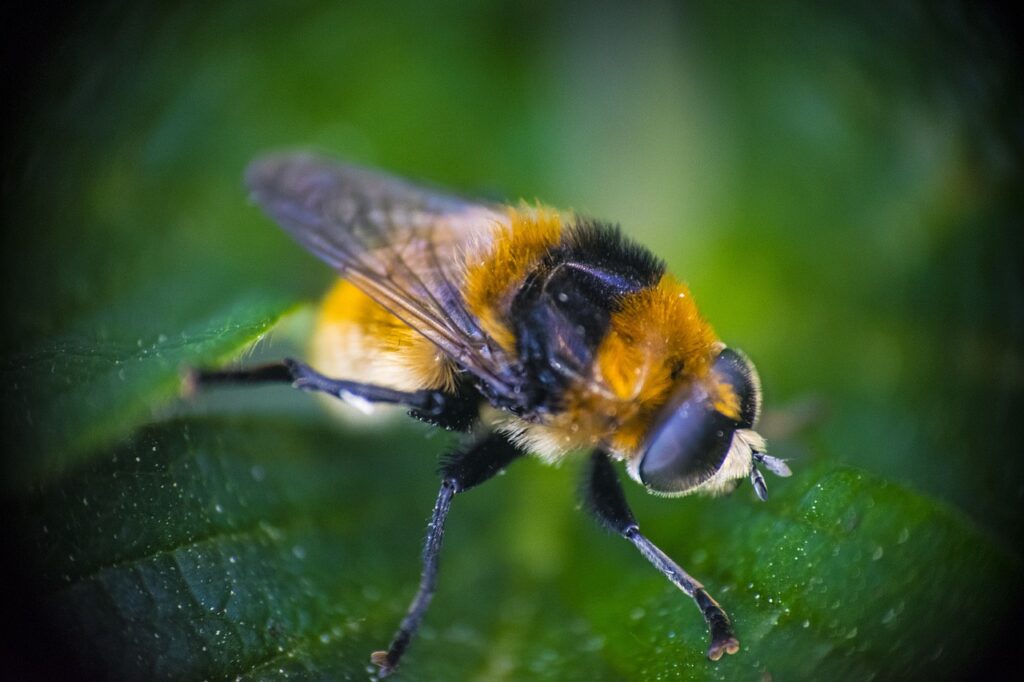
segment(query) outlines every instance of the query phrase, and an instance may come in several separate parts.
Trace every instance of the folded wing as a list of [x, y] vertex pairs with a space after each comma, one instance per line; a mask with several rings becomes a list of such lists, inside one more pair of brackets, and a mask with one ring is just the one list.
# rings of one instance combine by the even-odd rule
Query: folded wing
[[422, 187], [394, 177], [307, 154], [279, 154], [259, 159], [248, 167], [246, 180], [256, 202], [312, 254], [333, 267], [354, 285], [429, 340], [500, 395], [512, 392], [511, 360], [481, 328], [477, 319], [467, 310], [461, 291], [467, 255], [487, 248], [495, 229], [508, 224], [508, 215], [499, 207], [473, 202]]

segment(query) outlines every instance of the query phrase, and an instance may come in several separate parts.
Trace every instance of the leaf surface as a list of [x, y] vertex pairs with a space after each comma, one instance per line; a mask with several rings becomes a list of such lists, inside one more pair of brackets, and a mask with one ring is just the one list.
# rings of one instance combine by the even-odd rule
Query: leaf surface
[[[620, 539], [601, 534], [573, 508], [571, 467], [556, 471], [531, 461], [455, 503], [436, 603], [406, 663], [409, 679], [486, 678], [496, 669], [515, 679], [733, 679], [766, 673], [783, 678], [861, 679], [919, 675], [964, 667], [1004, 604], [998, 591], [973, 589], [973, 585], [1010, 585], [1020, 562], [952, 511], [926, 498], [847, 467], [818, 466], [780, 484], [769, 504], [755, 503], [745, 489], [726, 500], [697, 500], [657, 512], [645, 530], [701, 580], [733, 616], [744, 649], [716, 664], [705, 659], [706, 633], [697, 610]], [[212, 416], [182, 418], [141, 430], [73, 478], [40, 489], [23, 524], [39, 556], [49, 603], [89, 652], [124, 677], [278, 679], [365, 678], [369, 652], [385, 646], [416, 586], [419, 545], [435, 489], [431, 458], [445, 443], [423, 440], [423, 428], [402, 428], [356, 437], [292, 418], [258, 420]], [[546, 538], [555, 544], [550, 554], [521, 553], [521, 542], [543, 547]]]

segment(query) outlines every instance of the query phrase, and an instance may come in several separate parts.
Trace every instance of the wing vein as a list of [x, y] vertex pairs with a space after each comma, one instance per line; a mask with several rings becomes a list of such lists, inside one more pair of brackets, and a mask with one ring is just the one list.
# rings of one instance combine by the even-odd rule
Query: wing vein
[[472, 242], [484, 248], [494, 226], [507, 221], [507, 215], [494, 208], [430, 190], [396, 178], [301, 153], [276, 155], [255, 161], [247, 171], [247, 180], [256, 202], [305, 248], [343, 275], [362, 292], [433, 343], [463, 369], [475, 376], [494, 395], [513, 396], [518, 378], [515, 362], [485, 331], [467, 307], [460, 288], [465, 274], [460, 246]]

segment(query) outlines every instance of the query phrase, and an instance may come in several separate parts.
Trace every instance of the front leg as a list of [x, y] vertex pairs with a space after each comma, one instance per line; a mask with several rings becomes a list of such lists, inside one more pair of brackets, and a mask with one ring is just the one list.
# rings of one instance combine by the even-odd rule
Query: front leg
[[443, 460], [440, 470], [442, 481], [427, 532], [423, 553], [423, 567], [419, 588], [387, 651], [373, 652], [370, 660], [380, 668], [378, 675], [381, 679], [391, 674], [396, 668], [416, 632], [432, 598], [435, 589], [441, 543], [446, 519], [454, 496], [487, 481], [524, 453], [500, 434], [490, 434], [466, 449], [455, 452]]
[[725, 612], [707, 592], [703, 586], [648, 539], [640, 533], [638, 525], [626, 501], [617, 475], [607, 455], [599, 450], [592, 454], [584, 485], [584, 494], [586, 505], [603, 526], [632, 542], [644, 557], [682, 591], [694, 600], [706, 621], [710, 632], [711, 642], [707, 654], [711, 660], [718, 660], [726, 653], [733, 654], [739, 650], [739, 643], [735, 635], [731, 621]]

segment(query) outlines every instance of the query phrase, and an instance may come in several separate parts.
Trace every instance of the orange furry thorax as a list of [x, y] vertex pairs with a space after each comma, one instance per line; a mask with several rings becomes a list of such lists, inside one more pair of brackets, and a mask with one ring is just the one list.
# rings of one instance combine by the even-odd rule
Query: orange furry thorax
[[[688, 287], [667, 274], [655, 286], [625, 295], [611, 317], [610, 328], [595, 353], [590, 375], [572, 386], [565, 397], [565, 410], [533, 425], [510, 419], [506, 428], [532, 449], [551, 452], [605, 445], [624, 458], [636, 452], [661, 407], [684, 385], [707, 378], [718, 340], [709, 324], [701, 317]], [[499, 229], [487, 253], [467, 266], [464, 293], [468, 309], [481, 321], [482, 328], [507, 350], [514, 350], [515, 337], [507, 318], [511, 302], [536, 264], [560, 241], [567, 221], [549, 208], [510, 210], [510, 224]]]
[[608, 387], [614, 397], [601, 401], [615, 405], [617, 410], [626, 412], [615, 430], [604, 437], [615, 451], [627, 456], [635, 452], [660, 409], [675, 393], [689, 385], [707, 379], [718, 340], [711, 326], [701, 317], [688, 287], [666, 274], [656, 286], [624, 297], [620, 308], [613, 314], [611, 326], [595, 357], [594, 370], [598, 383]]

